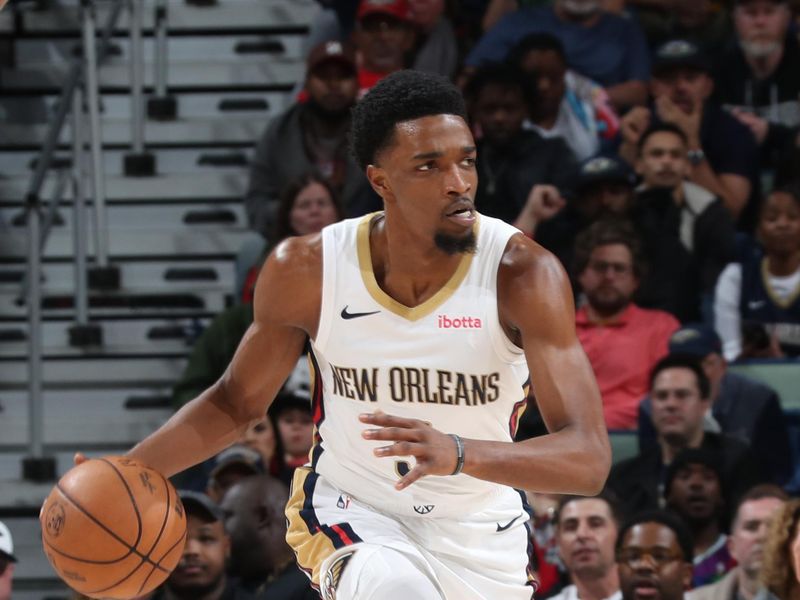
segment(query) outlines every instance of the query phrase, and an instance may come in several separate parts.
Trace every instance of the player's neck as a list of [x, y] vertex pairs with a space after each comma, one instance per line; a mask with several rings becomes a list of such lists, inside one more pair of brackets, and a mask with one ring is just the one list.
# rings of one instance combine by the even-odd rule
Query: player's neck
[[385, 217], [374, 224], [370, 233], [370, 248], [373, 270], [376, 281], [387, 294], [405, 306], [414, 307], [426, 301], [438, 292], [453, 275], [464, 258], [463, 254], [449, 255], [437, 247], [433, 240], [423, 240], [416, 232], [400, 227], [387, 228]]
[[577, 595], [580, 600], [604, 600], [617, 592], [620, 588], [618, 573], [616, 566], [612, 566], [612, 568], [602, 577], [587, 579], [574, 577], [574, 583], [577, 589]]

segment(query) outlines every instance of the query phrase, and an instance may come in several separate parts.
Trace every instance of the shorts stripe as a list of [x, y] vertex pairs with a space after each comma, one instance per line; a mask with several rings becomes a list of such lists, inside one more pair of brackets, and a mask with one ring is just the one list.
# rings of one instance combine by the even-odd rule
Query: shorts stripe
[[286, 507], [287, 528], [286, 541], [295, 553], [298, 565], [311, 580], [314, 587], [319, 588], [320, 568], [324, 560], [338, 549], [361, 541], [348, 523], [339, 523], [331, 525], [321, 525], [313, 506], [313, 496], [318, 478], [317, 474], [307, 467], [296, 468], [292, 484], [291, 495]]
[[321, 370], [320, 369], [316, 358], [310, 348], [307, 355], [311, 377], [311, 399], [312, 419], [314, 424], [313, 437], [313, 444], [310, 453], [311, 465], [315, 468], [323, 452], [322, 443], [322, 438], [318, 430], [325, 418], [324, 400]]

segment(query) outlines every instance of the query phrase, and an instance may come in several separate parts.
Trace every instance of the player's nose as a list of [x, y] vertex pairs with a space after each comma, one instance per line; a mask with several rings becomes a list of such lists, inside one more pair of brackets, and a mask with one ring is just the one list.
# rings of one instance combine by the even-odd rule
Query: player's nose
[[463, 195], [471, 189], [471, 183], [462, 169], [459, 164], [453, 164], [445, 171], [444, 178], [444, 186], [447, 194]]

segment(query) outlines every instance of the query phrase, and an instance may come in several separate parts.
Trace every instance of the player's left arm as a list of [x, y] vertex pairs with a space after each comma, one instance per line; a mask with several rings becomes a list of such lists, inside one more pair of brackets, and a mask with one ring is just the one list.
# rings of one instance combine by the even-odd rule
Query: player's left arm
[[[464, 473], [474, 477], [532, 491], [591, 495], [600, 491], [606, 481], [611, 461], [610, 445], [603, 417], [599, 391], [590, 365], [575, 333], [575, 318], [571, 289], [563, 269], [557, 259], [534, 242], [518, 234], [508, 245], [498, 276], [498, 300], [500, 317], [510, 336], [524, 347], [538, 405], [550, 434], [518, 443], [464, 439]], [[457, 467], [457, 445], [452, 437], [422, 421], [378, 413], [360, 415], [362, 422], [377, 426], [362, 433], [366, 439], [391, 442], [373, 450], [379, 457], [412, 456], [415, 460], [415, 467], [397, 482], [396, 489], [404, 489], [425, 475], [451, 475]]]
[[465, 445], [465, 472], [473, 476], [529, 490], [556, 493], [595, 494], [603, 487], [610, 469], [611, 454], [600, 394], [592, 369], [575, 331], [575, 311], [571, 286], [559, 260], [537, 244], [521, 236], [514, 236], [509, 243], [498, 273], [498, 300], [500, 319], [512, 339], [523, 347], [531, 378], [531, 390], [550, 434], [513, 444], [467, 441]]

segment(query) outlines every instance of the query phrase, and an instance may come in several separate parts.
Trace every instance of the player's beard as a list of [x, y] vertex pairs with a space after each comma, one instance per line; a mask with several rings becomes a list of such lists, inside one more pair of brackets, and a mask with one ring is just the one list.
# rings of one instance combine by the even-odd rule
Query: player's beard
[[474, 254], [477, 249], [476, 237], [473, 230], [469, 230], [466, 235], [458, 237], [440, 232], [436, 232], [434, 238], [434, 242], [437, 248], [449, 255], [466, 254]]

